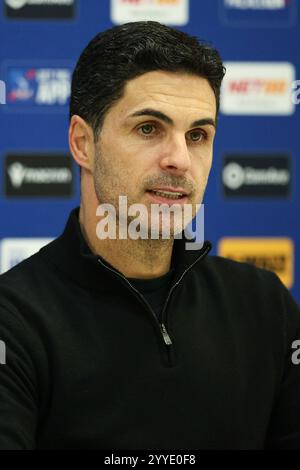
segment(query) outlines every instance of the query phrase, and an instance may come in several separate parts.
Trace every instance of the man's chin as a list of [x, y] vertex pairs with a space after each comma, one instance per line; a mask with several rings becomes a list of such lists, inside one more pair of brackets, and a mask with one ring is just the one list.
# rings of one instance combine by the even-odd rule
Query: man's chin
[[161, 220], [159, 224], [152, 224], [152, 227], [149, 223], [148, 232], [148, 238], [154, 240], [166, 240], [170, 239], [174, 240], [174, 238], [179, 238], [185, 229], [186, 225], [184, 226], [181, 221], [174, 221], [170, 223], [163, 223]]

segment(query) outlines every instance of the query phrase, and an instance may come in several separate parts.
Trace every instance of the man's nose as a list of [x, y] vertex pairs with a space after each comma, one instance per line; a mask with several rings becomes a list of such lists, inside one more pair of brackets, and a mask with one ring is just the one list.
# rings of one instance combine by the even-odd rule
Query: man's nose
[[162, 156], [160, 160], [160, 167], [165, 171], [167, 171], [173, 174], [183, 174], [187, 172], [191, 167], [191, 158], [189, 150], [187, 144], [185, 136], [179, 135], [173, 137], [167, 142]]

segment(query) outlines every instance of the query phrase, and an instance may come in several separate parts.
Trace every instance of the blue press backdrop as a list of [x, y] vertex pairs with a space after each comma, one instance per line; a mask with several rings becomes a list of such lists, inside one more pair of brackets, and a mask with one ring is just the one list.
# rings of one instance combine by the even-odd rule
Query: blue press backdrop
[[[298, 186], [300, 179], [299, 139], [300, 131], [300, 106], [297, 105], [294, 114], [287, 116], [231, 116], [220, 114], [214, 150], [214, 161], [205, 198], [205, 235], [213, 244], [213, 253], [216, 253], [218, 241], [224, 236], [289, 237], [295, 242], [295, 259], [294, 284], [291, 291], [295, 298], [300, 302], [300, 235], [299, 231], [300, 197]], [[7, 153], [68, 152], [68, 111], [67, 106], [57, 112], [36, 112], [24, 109], [12, 113], [0, 105], [0, 174], [0, 239], [19, 237], [55, 237], [62, 231], [69, 212], [79, 203], [79, 180], [77, 172], [74, 194], [72, 198], [7, 198], [4, 193], [4, 158]], [[55, 65], [68, 63], [74, 66], [81, 51], [95, 34], [112, 26], [109, 0], [82, 0], [77, 2], [76, 13], [74, 20], [14, 20], [6, 18], [2, 6], [0, 10], [0, 69], [9, 62], [29, 62]], [[220, 52], [224, 61], [288, 61], [296, 67], [296, 78], [300, 78], [300, 19], [285, 27], [230, 25], [222, 21], [219, 0], [190, 0], [189, 23], [179, 28], [213, 43]], [[285, 153], [290, 155], [292, 168], [292, 191], [290, 197], [284, 199], [274, 198], [256, 198], [224, 199], [221, 186], [222, 159], [225, 153], [257, 153]]]

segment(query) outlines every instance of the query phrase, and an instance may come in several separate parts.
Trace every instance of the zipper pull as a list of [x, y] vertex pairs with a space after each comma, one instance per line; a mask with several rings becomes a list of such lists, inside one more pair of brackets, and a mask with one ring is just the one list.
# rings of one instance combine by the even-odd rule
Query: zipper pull
[[168, 333], [164, 324], [161, 324], [161, 330], [165, 344], [167, 345], [171, 345], [172, 343], [171, 338], [170, 338]]

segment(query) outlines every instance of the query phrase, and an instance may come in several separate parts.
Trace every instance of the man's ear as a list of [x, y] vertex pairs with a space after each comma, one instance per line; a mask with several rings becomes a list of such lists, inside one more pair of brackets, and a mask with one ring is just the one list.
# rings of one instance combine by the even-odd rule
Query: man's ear
[[73, 115], [70, 122], [69, 131], [69, 143], [70, 149], [74, 159], [80, 167], [84, 168], [90, 171], [93, 171], [94, 163], [94, 137], [92, 128], [88, 125], [84, 119], [77, 115]]

